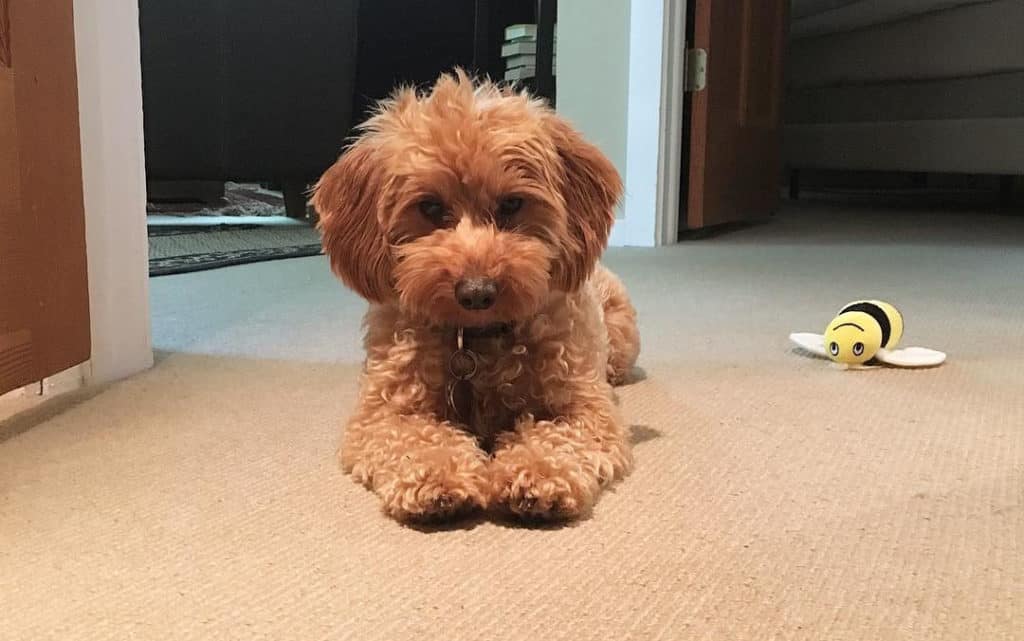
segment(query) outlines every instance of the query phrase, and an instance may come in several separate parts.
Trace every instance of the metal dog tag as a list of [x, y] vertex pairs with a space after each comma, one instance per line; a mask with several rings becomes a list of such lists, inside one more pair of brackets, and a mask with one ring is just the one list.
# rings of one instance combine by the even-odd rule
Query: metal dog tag
[[450, 415], [454, 420], [464, 422], [468, 421], [472, 402], [472, 386], [469, 380], [478, 372], [478, 357], [475, 353], [464, 346], [464, 336], [463, 329], [459, 327], [457, 335], [457, 349], [449, 356], [448, 367], [449, 373], [452, 378], [447, 385], [447, 399]]
[[448, 362], [448, 367], [450, 375], [458, 381], [465, 381], [470, 379], [477, 373], [478, 367], [478, 356], [472, 351], [464, 347], [463, 329], [459, 328], [457, 336], [457, 349], [451, 355]]

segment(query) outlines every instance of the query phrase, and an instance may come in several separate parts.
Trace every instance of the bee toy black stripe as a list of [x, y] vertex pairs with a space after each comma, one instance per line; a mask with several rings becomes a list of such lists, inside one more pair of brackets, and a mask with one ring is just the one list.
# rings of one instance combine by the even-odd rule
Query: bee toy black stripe
[[886, 312], [879, 306], [870, 302], [859, 302], [850, 305], [842, 309], [840, 314], [859, 311], [867, 314], [873, 318], [878, 324], [881, 330], [882, 338], [881, 347], [886, 348], [890, 347], [890, 340], [892, 336], [892, 326]]

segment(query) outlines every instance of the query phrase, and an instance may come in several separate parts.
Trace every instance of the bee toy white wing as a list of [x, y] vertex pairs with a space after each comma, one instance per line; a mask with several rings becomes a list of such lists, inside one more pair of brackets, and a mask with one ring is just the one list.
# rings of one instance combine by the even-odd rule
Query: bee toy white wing
[[876, 359], [888, 365], [907, 368], [935, 367], [942, 364], [946, 359], [946, 354], [939, 351], [921, 347], [909, 347], [893, 350], [880, 349], [876, 355]]
[[824, 358], [828, 358], [828, 354], [825, 348], [823, 335], [811, 333], [791, 333], [789, 339], [799, 347], [811, 353]]

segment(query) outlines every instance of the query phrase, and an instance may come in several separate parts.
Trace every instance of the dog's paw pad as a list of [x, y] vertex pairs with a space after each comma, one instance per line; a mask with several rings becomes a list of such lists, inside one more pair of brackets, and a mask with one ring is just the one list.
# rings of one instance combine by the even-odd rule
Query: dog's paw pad
[[433, 522], [446, 520], [466, 514], [480, 507], [478, 502], [464, 495], [458, 493], [441, 491], [430, 496], [420, 498], [414, 502], [406, 502], [400, 508], [396, 506], [386, 507], [387, 511], [397, 518], [412, 522]]
[[509, 509], [515, 513], [524, 514], [530, 513], [536, 508], [537, 502], [537, 498], [533, 496], [518, 496], [512, 497], [510, 489], [510, 497], [507, 503]]
[[436, 497], [431, 501], [430, 508], [433, 512], [445, 513], [453, 511], [459, 505], [459, 501], [450, 494], [444, 493]]
[[550, 521], [567, 520], [579, 517], [582, 512], [580, 501], [571, 494], [571, 490], [562, 489], [542, 491], [536, 486], [517, 483], [508, 483], [500, 494], [500, 502], [509, 512], [518, 517], [527, 520]]
[[480, 507], [478, 503], [465, 496], [452, 493], [442, 492], [425, 504], [424, 517], [428, 519], [445, 519], [461, 515]]

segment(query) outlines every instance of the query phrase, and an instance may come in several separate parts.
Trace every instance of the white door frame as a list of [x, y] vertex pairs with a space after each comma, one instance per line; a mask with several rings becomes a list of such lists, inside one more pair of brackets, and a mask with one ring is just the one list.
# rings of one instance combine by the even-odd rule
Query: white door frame
[[99, 384], [130, 376], [153, 365], [148, 283], [148, 251], [138, 0], [74, 0], [74, 12], [87, 255], [92, 345], [90, 362], [80, 368], [84, 384]]
[[656, 210], [656, 228], [655, 245], [677, 244], [681, 211], [680, 195], [682, 182], [685, 178], [681, 175], [683, 154], [689, 154], [689, 149], [683, 149], [684, 132], [690, 123], [683, 123], [684, 105], [686, 90], [686, 39], [687, 19], [686, 2], [681, 0], [664, 0], [661, 70], [661, 99], [658, 177], [658, 200]]
[[629, 90], [626, 128], [627, 150], [626, 158], [624, 215], [613, 230], [611, 245], [658, 246], [677, 242], [679, 215], [680, 160], [682, 151], [686, 14], [685, 2], [678, 0], [632, 0], [630, 8], [629, 41]]

